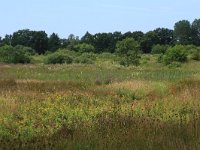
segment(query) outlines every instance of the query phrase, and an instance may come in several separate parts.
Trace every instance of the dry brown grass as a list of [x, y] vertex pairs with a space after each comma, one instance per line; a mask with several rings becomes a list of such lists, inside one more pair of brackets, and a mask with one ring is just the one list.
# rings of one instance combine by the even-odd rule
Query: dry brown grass
[[14, 98], [11, 97], [7, 98], [9, 97], [6, 98], [0, 97], [0, 104], [1, 102], [0, 109], [0, 113], [12, 113], [16, 112], [19, 106], [19, 105]]
[[108, 85], [107, 87], [111, 89], [118, 89], [122, 88], [132, 90], [130, 91], [135, 91], [140, 89], [147, 90], [149, 89], [151, 82], [147, 81], [139, 80], [129, 80], [131, 81], [126, 81], [113, 83]]
[[184, 80], [175, 84], [174, 84], [169, 88], [171, 92], [171, 95], [183, 101], [188, 101], [195, 100], [199, 101], [200, 99], [200, 80], [196, 80], [197, 79], [193, 80]]

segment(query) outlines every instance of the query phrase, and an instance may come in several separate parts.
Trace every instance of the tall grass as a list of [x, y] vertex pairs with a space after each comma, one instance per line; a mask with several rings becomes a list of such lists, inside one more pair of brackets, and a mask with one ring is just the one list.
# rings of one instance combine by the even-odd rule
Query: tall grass
[[177, 69], [162, 68], [134, 67], [126, 68], [117, 66], [89, 65], [0, 65], [1, 74], [0, 85], [0, 149], [100, 149], [199, 149], [200, 137], [200, 108], [199, 97], [200, 85], [198, 65], [192, 68], [187, 66]]

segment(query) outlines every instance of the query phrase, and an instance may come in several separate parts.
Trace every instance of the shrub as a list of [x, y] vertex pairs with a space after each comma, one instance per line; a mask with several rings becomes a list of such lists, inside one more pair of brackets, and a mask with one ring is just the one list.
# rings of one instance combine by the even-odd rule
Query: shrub
[[199, 61], [200, 59], [200, 47], [197, 47], [191, 51], [191, 57], [194, 61], [195, 60]]
[[129, 66], [129, 64], [125, 57], [122, 57], [119, 63], [120, 65], [125, 66]]
[[89, 58], [81, 56], [80, 56], [75, 59], [75, 63], [89, 64], [93, 64], [95, 62], [93, 61]]
[[125, 57], [122, 57], [120, 61], [120, 65], [127, 66], [133, 65], [137, 66], [141, 63], [139, 61], [140, 57], [135, 57], [135, 56], [131, 54]]
[[82, 43], [84, 44], [79, 44], [74, 46], [74, 50], [82, 53], [87, 52], [94, 52], [95, 50], [94, 46], [90, 44]]
[[196, 47], [198, 46], [192, 45], [186, 45], [184, 46], [186, 50], [190, 52], [198, 48]]
[[169, 64], [173, 62], [180, 62], [182, 63], [187, 61], [187, 57], [188, 53], [184, 46], [180, 45], [176, 45], [176, 46], [168, 48], [168, 49], [165, 54], [163, 58], [163, 60], [165, 64]]
[[126, 59], [129, 66], [130, 65], [134, 65], [138, 66], [139, 65], [139, 61], [141, 57], [136, 53], [132, 51], [130, 51], [127, 55]]
[[159, 63], [162, 63], [163, 62], [164, 54], [160, 54], [157, 59], [158, 64]]
[[116, 47], [117, 47], [116, 51], [122, 58], [121, 62], [120, 63], [120, 64], [125, 66], [134, 65], [139, 65], [139, 61], [140, 57], [139, 56], [139, 52], [140, 48], [139, 47], [139, 43], [132, 38], [127, 38], [123, 40], [118, 42], [117, 43]]
[[176, 68], [181, 67], [181, 63], [179, 62], [173, 62], [167, 66], [170, 68]]
[[96, 59], [96, 56], [92, 53], [84, 53], [79, 56], [74, 60], [76, 64], [77, 63], [90, 64], [93, 64]]
[[143, 55], [143, 57], [141, 57], [140, 62], [140, 64], [147, 64], [151, 59], [151, 57], [150, 59], [151, 55]]
[[32, 48], [26, 47], [19, 45], [18, 45], [14, 47], [8, 45], [4, 45], [6, 46], [0, 47], [0, 62], [11, 63], [30, 63], [31, 58], [29, 57], [34, 54], [34, 50]]
[[22, 46], [23, 45], [18, 45], [14, 47], [16, 50], [21, 50], [25, 53], [29, 55], [33, 55], [36, 54], [35, 50], [30, 47]]
[[169, 47], [168, 45], [163, 45], [157, 44], [158, 45], [154, 45], [152, 48], [152, 49], [151, 53], [154, 54], [162, 54], [166, 52]]
[[109, 59], [115, 59], [116, 56], [113, 54], [108, 52], [104, 52], [100, 54], [98, 54], [98, 58]]
[[53, 53], [47, 56], [47, 60], [46, 63], [49, 64], [65, 64], [63, 63], [67, 64], [71, 64], [73, 62], [73, 58], [69, 55], [64, 53], [58, 52], [54, 52], [56, 53]]

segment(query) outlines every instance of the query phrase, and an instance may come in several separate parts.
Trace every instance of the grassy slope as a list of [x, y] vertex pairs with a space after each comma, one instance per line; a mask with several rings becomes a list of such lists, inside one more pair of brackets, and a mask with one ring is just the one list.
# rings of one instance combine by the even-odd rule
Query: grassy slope
[[125, 68], [112, 63], [108, 61], [91, 65], [0, 65], [0, 148], [4, 149], [7, 148], [26, 149], [28, 148], [37, 149], [116, 149], [198, 149], [200, 140], [200, 118], [199, 120], [200, 106], [199, 100], [200, 94], [200, 62], [192, 62], [185, 64], [180, 68], [169, 68], [155, 63], [155, 58], [151, 57], [150, 59], [146, 59], [140, 67], [133, 67]]

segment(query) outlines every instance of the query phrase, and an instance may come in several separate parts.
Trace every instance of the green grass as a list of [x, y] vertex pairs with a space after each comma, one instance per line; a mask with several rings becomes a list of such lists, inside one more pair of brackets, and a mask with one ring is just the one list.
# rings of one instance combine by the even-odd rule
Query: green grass
[[169, 68], [160, 64], [156, 64], [153, 56], [144, 60], [150, 62], [136, 67], [123, 67], [111, 62], [114, 58], [105, 54], [109, 61], [100, 62], [101, 57], [97, 58], [96, 64], [90, 65], [82, 65], [78, 64], [66, 65], [45, 65], [41, 64], [31, 65], [12, 65], [0, 64], [0, 149], [75, 149], [79, 150], [86, 149], [92, 150], [97, 149], [200, 149], [200, 135], [200, 105], [199, 101], [200, 93], [200, 62], [190, 62], [178, 68]]

